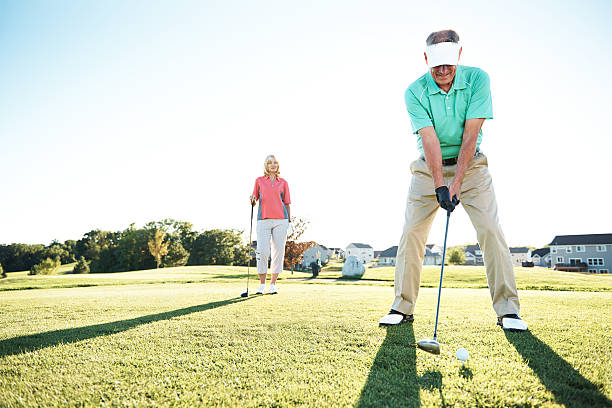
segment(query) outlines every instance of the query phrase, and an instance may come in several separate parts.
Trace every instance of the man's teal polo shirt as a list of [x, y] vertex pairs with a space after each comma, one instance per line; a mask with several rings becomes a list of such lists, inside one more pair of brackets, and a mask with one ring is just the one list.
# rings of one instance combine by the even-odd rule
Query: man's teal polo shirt
[[[479, 68], [458, 65], [453, 84], [448, 93], [441, 90], [437, 85], [429, 72], [424, 75], [410, 85], [405, 94], [405, 100], [413, 130], [417, 135], [417, 146], [420, 152], [424, 154], [420, 135], [418, 135], [418, 130], [430, 126], [434, 127], [441, 146], [443, 159], [457, 157], [461, 146], [465, 121], [474, 118], [493, 119], [489, 75]], [[478, 135], [477, 146], [482, 142], [482, 129]]]

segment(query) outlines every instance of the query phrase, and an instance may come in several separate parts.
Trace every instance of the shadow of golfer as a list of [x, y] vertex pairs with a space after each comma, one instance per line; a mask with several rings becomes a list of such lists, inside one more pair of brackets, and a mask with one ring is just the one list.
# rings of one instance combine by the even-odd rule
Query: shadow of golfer
[[399, 407], [420, 407], [419, 391], [420, 385], [416, 370], [416, 353], [414, 332], [411, 324], [403, 324], [398, 327], [388, 327], [386, 337], [379, 349], [371, 368], [365, 385], [361, 392], [357, 407], [361, 408], [368, 407]]
[[60, 344], [73, 343], [91, 338], [113, 334], [129, 330], [138, 326], [154, 322], [212, 309], [223, 306], [246, 300], [251, 298], [242, 298], [238, 297], [175, 310], [171, 311], [124, 320], [94, 325], [51, 331], [7, 339], [0, 341], [0, 358], [5, 356], [21, 354]]
[[441, 407], [446, 407], [444, 396], [442, 390], [442, 374], [438, 371], [427, 371], [419, 379], [420, 383], [420, 387], [425, 390], [431, 391], [438, 390], [441, 401]]
[[585, 378], [566, 361], [555, 353], [551, 348], [527, 331], [522, 333], [504, 332], [508, 340], [516, 349], [528, 365], [539, 378], [541, 382], [554, 396], [557, 401], [567, 407], [612, 407], [612, 401], [605, 396], [600, 390], [604, 385], [597, 386]]

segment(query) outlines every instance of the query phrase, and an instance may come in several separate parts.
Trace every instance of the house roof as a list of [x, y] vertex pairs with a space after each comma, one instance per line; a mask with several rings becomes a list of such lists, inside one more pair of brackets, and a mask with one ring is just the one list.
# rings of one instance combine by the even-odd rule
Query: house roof
[[381, 252], [382, 253], [378, 256], [381, 257], [396, 257], [397, 255], [398, 246], [393, 246], [389, 248]]
[[529, 252], [529, 248], [525, 247], [511, 247], [510, 249], [509, 247], [510, 253], [527, 253]]
[[612, 232], [607, 234], [597, 234], [575, 235], [559, 235], [554, 238], [550, 245], [576, 245], [599, 244], [612, 244]]
[[465, 250], [465, 252], [469, 252], [473, 254], [478, 250], [480, 250], [479, 244], [475, 244], [477, 245], [468, 245]]
[[532, 252], [532, 256], [534, 256], [539, 255], [537, 256], [543, 257], [549, 254], [550, 252], [550, 248], [548, 247], [544, 248], [540, 248], [533, 251]]
[[431, 249], [427, 248], [426, 249], [425, 256], [440, 256], [442, 255], [438, 252], [433, 252], [429, 250]]
[[352, 245], [357, 248], [372, 248], [371, 246], [367, 244], [357, 243], [351, 243], [346, 247], [350, 247]]

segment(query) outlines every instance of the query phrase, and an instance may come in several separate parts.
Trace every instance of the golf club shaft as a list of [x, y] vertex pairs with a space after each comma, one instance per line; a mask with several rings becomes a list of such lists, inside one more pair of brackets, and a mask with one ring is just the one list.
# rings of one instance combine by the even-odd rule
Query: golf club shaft
[[445, 232], [442, 261], [439, 288], [437, 306], [435, 326], [433, 339], [436, 340], [437, 336], [437, 328], [439, 312], [442, 284], [443, 276], [443, 272], [445, 260], [445, 254], [447, 242], [447, 236], [450, 217], [451, 212], [447, 210], [447, 216]]
[[249, 249], [248, 255], [249, 255], [247, 270], [247, 294], [248, 292], [249, 283], [250, 275], [250, 264], [252, 259], [251, 255], [252, 247], [252, 231], [253, 215], [254, 203], [251, 203], [250, 227], [248, 247]]

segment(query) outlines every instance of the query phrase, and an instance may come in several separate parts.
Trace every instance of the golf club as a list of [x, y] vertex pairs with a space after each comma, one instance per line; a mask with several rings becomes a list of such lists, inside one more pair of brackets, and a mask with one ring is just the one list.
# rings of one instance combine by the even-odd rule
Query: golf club
[[241, 297], [248, 297], [248, 291], [250, 275], [250, 265], [252, 257], [251, 258], [252, 243], [251, 239], [252, 235], [252, 226], [253, 216], [254, 202], [251, 202], [250, 228], [248, 245], [249, 253], [247, 271], [247, 283], [246, 292], [241, 293]]
[[442, 284], [443, 276], [443, 272], [445, 260], [445, 255], [448, 229], [451, 211], [447, 211], [447, 216], [445, 233], [443, 251], [441, 270], [438, 296], [436, 316], [434, 332], [433, 339], [426, 339], [418, 341], [417, 344], [418, 348], [430, 353], [435, 354], [440, 354], [440, 345], [437, 339], [437, 326], [438, 322], [440, 301]]

